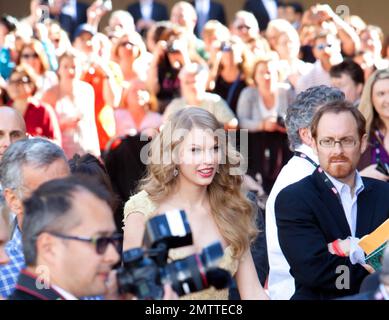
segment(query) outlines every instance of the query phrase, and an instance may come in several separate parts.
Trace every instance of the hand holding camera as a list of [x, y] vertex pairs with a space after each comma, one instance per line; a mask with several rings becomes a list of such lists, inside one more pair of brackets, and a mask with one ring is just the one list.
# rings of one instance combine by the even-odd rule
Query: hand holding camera
[[144, 247], [131, 249], [123, 252], [123, 266], [117, 270], [117, 276], [118, 290], [121, 295], [132, 294], [143, 300], [154, 300], [166, 297], [164, 286], [169, 284], [176, 294], [180, 296], [200, 291], [212, 287], [223, 289], [229, 287], [232, 278], [229, 272], [217, 266], [224, 253], [219, 241], [204, 248], [200, 254], [195, 254], [179, 260], [168, 262], [169, 250], [193, 244], [192, 235], [186, 215], [184, 211], [174, 210], [150, 219], [147, 224], [144, 236]]

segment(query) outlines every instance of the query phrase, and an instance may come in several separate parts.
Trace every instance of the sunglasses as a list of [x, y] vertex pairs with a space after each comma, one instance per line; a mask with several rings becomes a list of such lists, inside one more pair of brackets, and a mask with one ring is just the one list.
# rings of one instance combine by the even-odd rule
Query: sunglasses
[[119, 42], [119, 46], [124, 47], [129, 46], [133, 47], [136, 45], [129, 41], [125, 41], [120, 43]]
[[251, 27], [247, 25], [239, 25], [235, 27], [239, 30], [245, 29], [249, 29], [247, 30], [251, 29]]
[[47, 232], [50, 234], [56, 237], [68, 240], [74, 240], [79, 241], [88, 242], [94, 245], [96, 249], [97, 254], [101, 255], [105, 254], [106, 251], [110, 243], [114, 246], [118, 253], [122, 252], [121, 251], [123, 240], [123, 235], [118, 233], [116, 233], [109, 237], [105, 236], [93, 237], [88, 238], [86, 237], [81, 237], [65, 235], [59, 233], [51, 232]]
[[333, 45], [329, 44], [320, 44], [316, 46], [316, 49], [321, 51], [327, 48], [327, 47], [331, 47]]
[[18, 85], [30, 83], [30, 79], [27, 77], [23, 77], [19, 79], [10, 79], [8, 82], [9, 85]]
[[22, 54], [21, 57], [23, 59], [31, 59], [29, 58], [35, 59], [39, 57], [38, 54], [34, 53], [32, 54]]

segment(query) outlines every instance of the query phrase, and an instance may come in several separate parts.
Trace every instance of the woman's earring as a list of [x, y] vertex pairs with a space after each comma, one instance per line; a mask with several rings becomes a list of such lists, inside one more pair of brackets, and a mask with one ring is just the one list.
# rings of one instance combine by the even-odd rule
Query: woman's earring
[[177, 168], [175, 168], [173, 172], [174, 177], [177, 177], [179, 173], [179, 172]]

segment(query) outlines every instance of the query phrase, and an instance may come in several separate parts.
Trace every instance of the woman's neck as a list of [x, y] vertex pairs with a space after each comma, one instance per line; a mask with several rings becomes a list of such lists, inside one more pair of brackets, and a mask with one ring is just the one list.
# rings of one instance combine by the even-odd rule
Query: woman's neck
[[134, 106], [130, 106], [126, 109], [130, 112], [133, 119], [137, 128], [137, 130], [139, 130], [141, 126], [143, 120], [146, 115], [146, 111], [145, 111], [144, 107], [137, 105], [132, 105]]
[[236, 80], [240, 72], [239, 68], [235, 66], [231, 66], [231, 67], [224, 69], [221, 71], [221, 75], [223, 79], [227, 82], [232, 82]]
[[67, 80], [65, 81], [63, 80], [59, 82], [59, 86], [60, 92], [64, 95], [72, 95], [73, 93], [73, 81], [69, 81]]
[[26, 112], [28, 107], [29, 101], [28, 99], [21, 99], [19, 100], [14, 100], [13, 103], [13, 107], [17, 110], [24, 116], [25, 112]]
[[123, 74], [124, 79], [128, 81], [129, 81], [135, 78], [136, 74], [133, 70], [133, 60], [131, 59], [122, 59], [119, 64]]
[[184, 94], [183, 96], [185, 100], [186, 103], [190, 105], [196, 106], [200, 106], [204, 98], [205, 92], [201, 93], [193, 94], [192, 93], [188, 94]]
[[190, 208], [196, 207], [197, 206], [206, 204], [208, 201], [207, 186], [197, 186], [192, 183], [188, 182], [185, 178], [181, 178], [178, 182], [176, 189], [175, 196], [179, 199]]
[[388, 135], [389, 129], [389, 118], [381, 118], [381, 120], [384, 126], [381, 131], [382, 131], [382, 133], [386, 136]]

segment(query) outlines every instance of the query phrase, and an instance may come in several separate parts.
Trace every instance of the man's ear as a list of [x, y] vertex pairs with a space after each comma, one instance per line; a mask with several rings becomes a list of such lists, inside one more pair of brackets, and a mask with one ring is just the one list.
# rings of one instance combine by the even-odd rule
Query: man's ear
[[312, 144], [311, 142], [311, 146], [315, 154], [318, 155], [318, 148], [315, 138], [312, 137], [311, 140]]
[[362, 154], [366, 151], [368, 143], [368, 135], [366, 134], [365, 133], [361, 139], [361, 154]]
[[[42, 232], [37, 238], [36, 243], [36, 249], [37, 261], [38, 263], [44, 263], [48, 262], [52, 267], [55, 262], [57, 253], [56, 248], [56, 243], [57, 239], [53, 236], [46, 232]], [[38, 261], [38, 256], [39, 258], [39, 262]]]
[[5, 188], [3, 192], [8, 208], [10, 209], [12, 213], [19, 217], [23, 214], [23, 204], [22, 200], [18, 196], [16, 191], [9, 188]]
[[309, 128], [300, 128], [298, 131], [300, 138], [304, 144], [309, 145], [307, 146], [312, 146], [312, 139], [311, 132]]

